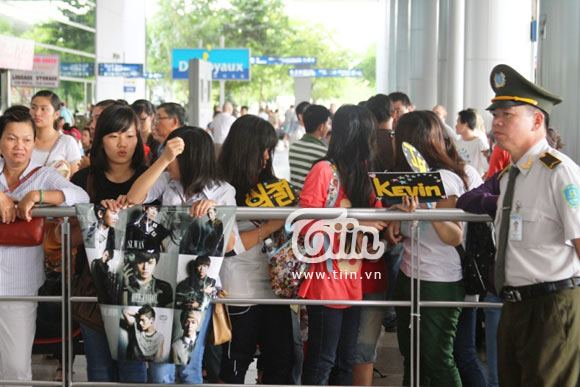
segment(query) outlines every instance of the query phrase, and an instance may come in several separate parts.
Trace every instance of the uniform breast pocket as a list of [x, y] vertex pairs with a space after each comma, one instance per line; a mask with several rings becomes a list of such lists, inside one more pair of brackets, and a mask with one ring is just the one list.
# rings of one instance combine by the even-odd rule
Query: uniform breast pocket
[[542, 234], [546, 232], [546, 225], [541, 221], [542, 217], [541, 212], [535, 208], [523, 207], [517, 211], [513, 211], [510, 217], [510, 224], [509, 237], [511, 245], [526, 248], [533, 248], [541, 245]]

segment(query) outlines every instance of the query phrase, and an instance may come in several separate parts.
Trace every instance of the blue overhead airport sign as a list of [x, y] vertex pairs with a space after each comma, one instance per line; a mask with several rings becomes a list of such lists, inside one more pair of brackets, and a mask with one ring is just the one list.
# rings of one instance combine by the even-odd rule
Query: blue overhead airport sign
[[241, 80], [245, 81], [250, 80], [250, 50], [247, 48], [228, 48], [226, 49], [173, 49], [172, 54], [172, 75], [173, 79], [188, 79], [189, 60], [194, 59], [201, 59], [212, 63], [212, 80]]
[[314, 57], [285, 57], [263, 56], [259, 56], [255, 57], [251, 57], [251, 64], [266, 65], [303, 65], [307, 64], [312, 65], [316, 64], [317, 59]]
[[112, 63], [98, 63], [98, 75], [105, 77], [112, 77], [135, 78], [143, 78], [143, 64]]
[[289, 69], [289, 75], [296, 78], [307, 77], [321, 78], [326, 77], [362, 77], [363, 75], [362, 70], [358, 69]]
[[144, 78], [150, 80], [158, 80], [163, 79], [164, 75], [165, 75], [164, 73], [154, 72], [145, 72], [144, 74]]
[[85, 78], [94, 76], [94, 63], [90, 62], [61, 62], [60, 67], [60, 71], [61, 77], [66, 77]]

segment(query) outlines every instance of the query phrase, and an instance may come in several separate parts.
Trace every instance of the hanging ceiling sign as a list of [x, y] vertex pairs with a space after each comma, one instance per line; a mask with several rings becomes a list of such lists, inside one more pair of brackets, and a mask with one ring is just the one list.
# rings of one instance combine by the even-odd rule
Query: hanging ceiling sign
[[309, 77], [318, 78], [345, 77], [362, 77], [363, 75], [362, 70], [358, 69], [290, 69], [288, 74], [292, 77], [297, 78]]
[[34, 48], [34, 41], [12, 37], [10, 36], [0, 35], [0, 69], [9, 69], [29, 71], [33, 70]]
[[60, 62], [59, 55], [34, 55], [32, 71], [11, 71], [11, 85], [18, 87], [56, 88], [59, 87], [60, 77]]
[[286, 57], [264, 56], [258, 56], [256, 57], [251, 57], [251, 64], [264, 65], [315, 65], [318, 59], [314, 57]]
[[116, 63], [98, 63], [98, 76], [109, 77], [134, 78], [143, 78], [143, 64]]
[[250, 49], [246, 48], [204, 49], [199, 49], [173, 49], [172, 54], [172, 75], [173, 79], [188, 79], [189, 61], [193, 59], [200, 59], [212, 63], [212, 80], [223, 80], [246, 81], [250, 80]]

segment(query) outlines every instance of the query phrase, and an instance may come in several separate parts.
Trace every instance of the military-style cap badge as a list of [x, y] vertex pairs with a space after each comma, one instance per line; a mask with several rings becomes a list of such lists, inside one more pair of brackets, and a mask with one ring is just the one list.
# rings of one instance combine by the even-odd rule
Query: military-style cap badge
[[490, 75], [490, 84], [496, 95], [491, 101], [492, 103], [486, 110], [493, 110], [497, 108], [505, 108], [525, 104], [534, 106], [542, 110], [546, 113], [551, 113], [552, 107], [562, 101], [561, 98], [536, 85], [528, 80], [508, 65], [501, 64], [494, 67]]
[[494, 81], [495, 87], [496, 89], [501, 88], [505, 86], [505, 74], [502, 72], [497, 72], [494, 76]]

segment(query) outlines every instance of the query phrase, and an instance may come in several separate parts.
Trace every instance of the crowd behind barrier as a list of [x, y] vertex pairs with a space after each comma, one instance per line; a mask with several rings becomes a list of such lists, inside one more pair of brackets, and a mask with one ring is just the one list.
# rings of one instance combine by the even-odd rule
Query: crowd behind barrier
[[[0, 380], [0, 385], [71, 386], [101, 386], [116, 385], [121, 386], [130, 384], [116, 383], [75, 382], [72, 371], [72, 349], [71, 332], [72, 320], [70, 312], [72, 302], [97, 302], [96, 297], [72, 297], [67, 295], [72, 283], [69, 275], [67, 281], [63, 281], [62, 296], [38, 296], [34, 297], [12, 296], [0, 296], [0, 301], [8, 301], [17, 302], [21, 301], [60, 302], [64, 303], [62, 334], [69, 339], [63, 341], [63, 352], [64, 375], [63, 382], [37, 381], [18, 381]], [[468, 213], [458, 209], [418, 210], [412, 213], [379, 209], [365, 209], [351, 208], [347, 210], [347, 217], [361, 220], [410, 220], [423, 221], [446, 220], [482, 222], [487, 222], [491, 220], [487, 215], [479, 215]], [[254, 304], [283, 305], [348, 305], [386, 307], [390, 306], [407, 307], [412, 306], [413, 298], [409, 301], [375, 301], [280, 299], [251, 299], [217, 298], [211, 302], [235, 305], [242, 305], [250, 302]], [[32, 211], [33, 216], [56, 217], [65, 217], [61, 233], [63, 244], [63, 256], [67, 258], [62, 261], [62, 273], [70, 273], [71, 267], [70, 238], [70, 225], [68, 217], [76, 217], [75, 207], [60, 207], [58, 208], [39, 208]], [[284, 219], [292, 213], [297, 208], [245, 208], [239, 207], [236, 211], [237, 220], [252, 219]], [[416, 309], [413, 314], [415, 322], [419, 322], [421, 314], [420, 307], [459, 307], [500, 308], [502, 304], [485, 302], [462, 302], [420, 301], [420, 294], [417, 294]], [[308, 218], [329, 219], [336, 217], [336, 209], [309, 209]], [[418, 379], [419, 354], [416, 353], [417, 363], [413, 364], [411, 372]], [[159, 385], [147, 383], [151, 386]]]

